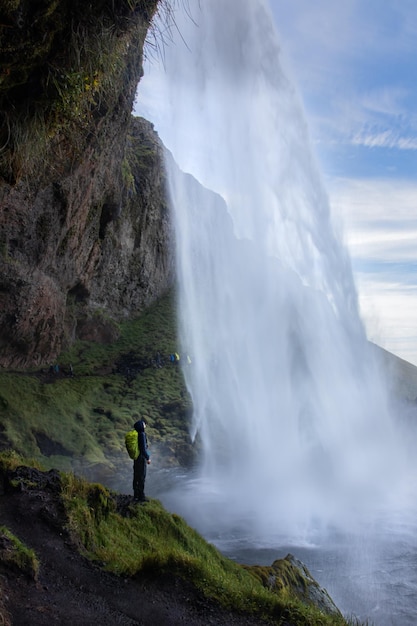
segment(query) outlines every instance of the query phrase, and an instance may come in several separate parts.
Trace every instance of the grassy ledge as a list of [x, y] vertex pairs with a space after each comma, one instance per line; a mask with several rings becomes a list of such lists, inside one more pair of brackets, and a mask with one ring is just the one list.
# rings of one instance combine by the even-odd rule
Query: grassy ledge
[[[175, 576], [192, 584], [201, 594], [228, 609], [253, 614], [276, 624], [307, 625], [311, 626], [344, 625], [348, 623], [341, 615], [328, 615], [314, 606], [307, 605], [296, 596], [287, 580], [271, 589], [265, 587], [255, 569], [244, 567], [226, 558], [212, 545], [207, 542], [178, 515], [167, 512], [158, 500], [152, 500], [144, 505], [133, 504], [129, 496], [121, 496], [97, 483], [90, 483], [70, 473], [61, 473], [59, 492], [56, 497], [64, 506], [66, 530], [79, 551], [98, 566], [122, 578], [146, 576], [158, 577], [165, 575]], [[8, 484], [13, 486], [13, 471], [21, 469], [24, 460], [14, 452], [0, 453], [0, 474], [8, 476]], [[18, 488], [23, 497], [27, 491], [43, 489], [46, 472], [39, 472], [40, 479], [37, 485], [32, 472], [30, 480], [25, 481], [20, 475]]]

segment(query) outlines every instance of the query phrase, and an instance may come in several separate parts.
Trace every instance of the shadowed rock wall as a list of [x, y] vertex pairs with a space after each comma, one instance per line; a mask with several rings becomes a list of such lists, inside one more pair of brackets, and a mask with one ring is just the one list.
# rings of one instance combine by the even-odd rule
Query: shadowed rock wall
[[131, 115], [136, 89], [142, 73], [142, 51], [150, 19], [158, 5], [158, 1], [104, 0], [93, 3], [64, 0], [47, 0], [36, 2], [13, 0], [0, 9], [0, 52], [6, 61], [0, 81], [0, 149], [0, 366], [25, 368], [50, 362], [77, 337], [111, 342], [117, 333], [117, 321], [138, 314], [168, 289], [172, 282], [173, 266], [169, 213], [166, 201], [162, 146], [150, 123]]

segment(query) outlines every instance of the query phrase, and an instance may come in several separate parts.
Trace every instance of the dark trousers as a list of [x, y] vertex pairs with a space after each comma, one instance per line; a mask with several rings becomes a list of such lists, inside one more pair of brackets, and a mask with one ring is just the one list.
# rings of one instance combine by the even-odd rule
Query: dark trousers
[[140, 500], [145, 500], [145, 495], [144, 491], [147, 465], [147, 461], [143, 455], [139, 455], [138, 459], [134, 460], [133, 471], [133, 487], [134, 497]]

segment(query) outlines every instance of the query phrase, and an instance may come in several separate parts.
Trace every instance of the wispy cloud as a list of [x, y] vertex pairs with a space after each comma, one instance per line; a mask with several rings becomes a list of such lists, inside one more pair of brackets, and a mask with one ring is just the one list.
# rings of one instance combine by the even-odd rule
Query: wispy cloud
[[404, 87], [391, 86], [385, 85], [383, 87], [379, 87], [365, 91], [362, 97], [362, 106], [370, 111], [386, 115], [395, 115], [393, 116], [403, 115], [407, 113], [405, 101], [410, 91]]
[[380, 132], [370, 133], [365, 129], [362, 129], [353, 136], [351, 143], [356, 146], [360, 145], [370, 148], [383, 148], [405, 150], [417, 150], [417, 137], [413, 136], [405, 137], [398, 134], [395, 130], [389, 129]]

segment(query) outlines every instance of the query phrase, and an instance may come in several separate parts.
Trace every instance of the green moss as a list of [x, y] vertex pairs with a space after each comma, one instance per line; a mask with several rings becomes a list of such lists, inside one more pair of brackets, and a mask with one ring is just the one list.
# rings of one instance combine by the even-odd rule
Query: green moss
[[275, 562], [273, 566], [254, 566], [249, 568], [253, 574], [261, 581], [263, 585], [280, 590], [289, 589], [297, 589], [301, 592], [305, 591], [307, 587], [307, 580], [301, 575], [299, 571], [292, 566], [290, 562], [284, 559], [280, 560]]
[[[164, 446], [164, 462], [192, 463], [193, 451], [188, 434], [188, 416], [191, 404], [180, 369], [168, 363], [168, 355], [177, 350], [175, 323], [175, 305], [172, 295], [168, 295], [138, 319], [123, 323], [118, 327], [119, 338], [112, 344], [104, 345], [91, 342], [78, 342], [58, 359], [61, 372], [68, 372], [72, 364], [74, 376], [49, 374], [47, 367], [44, 372], [0, 372], [0, 429], [12, 448], [23, 454], [38, 459], [46, 466], [68, 470], [72, 468], [73, 458], [92, 464], [111, 464], [115, 457], [125, 458], [124, 434], [131, 426], [131, 414], [139, 413], [147, 416], [150, 442]], [[158, 369], [150, 363], [158, 351], [166, 357], [165, 367]], [[127, 376], [127, 366], [138, 362], [142, 368]]]
[[152, 500], [145, 505], [130, 505], [123, 516], [117, 511], [115, 494], [96, 485], [91, 485], [69, 474], [63, 477], [63, 496], [70, 532], [82, 547], [86, 556], [100, 564], [107, 570], [123, 576], [133, 576], [140, 572], [161, 575], [165, 573], [178, 575], [193, 584], [202, 594], [219, 602], [222, 606], [240, 611], [247, 611], [271, 619], [273, 623], [280, 624], [285, 620], [295, 626], [303, 624], [309, 626], [346, 623], [341, 617], [325, 615], [315, 607], [308, 607], [294, 595], [269, 590], [247, 569], [222, 556], [214, 546], [208, 543], [178, 515], [168, 513], [157, 500]]
[[36, 171], [39, 163], [57, 168], [61, 159], [61, 167], [69, 166], [82, 157], [86, 146], [94, 135], [97, 141], [96, 126], [99, 119], [115, 110], [123, 93], [139, 80], [140, 64], [132, 62], [133, 51], [141, 49], [144, 35], [143, 25], [152, 17], [157, 5], [157, 0], [131, 5], [125, 0], [104, 0], [87, 4], [81, 0], [46, 0], [41, 3], [17, 2], [9, 0], [1, 11], [0, 35], [3, 66], [0, 82], [0, 101], [5, 118], [0, 131], [0, 144], [3, 148], [0, 157], [0, 174], [12, 181]]
[[37, 579], [39, 568], [39, 562], [34, 551], [26, 546], [13, 534], [4, 526], [0, 526], [0, 566], [4, 566], [8, 569], [16, 569], [32, 579]]
[[122, 166], [121, 169], [123, 182], [125, 187], [128, 192], [135, 193], [135, 179], [133, 174], [131, 168], [129, 161], [127, 157], [125, 157], [122, 162]]
[[[282, 581], [272, 589], [265, 585], [261, 568], [244, 567], [226, 558], [212, 545], [207, 542], [178, 515], [167, 512], [157, 500], [151, 500], [144, 505], [135, 504], [124, 496], [120, 496], [97, 483], [90, 483], [70, 473], [60, 475], [60, 491], [56, 495], [64, 509], [65, 528], [82, 554], [106, 570], [122, 577], [149, 574], [159, 577], [165, 574], [179, 577], [189, 582], [203, 595], [219, 603], [226, 608], [255, 615], [276, 625], [289, 624], [293, 626], [345, 626], [349, 623], [359, 625], [358, 621], [346, 622], [341, 615], [329, 615], [298, 598], [299, 575], [291, 571], [288, 562], [276, 561], [273, 565], [275, 578], [282, 576]], [[11, 566], [36, 579], [40, 567], [35, 553], [24, 545], [6, 527], [0, 527], [0, 565]], [[0, 457], [0, 474], [24, 463], [24, 459], [11, 452], [1, 452]], [[39, 480], [31, 486], [30, 481], [24, 485], [27, 490], [41, 488]]]
[[34, 459], [29, 458], [23, 456], [13, 449], [5, 449], [0, 454], [0, 474], [2, 474], [7, 470], [14, 470], [18, 467], [25, 464], [29, 464], [33, 467], [39, 469], [43, 469], [40, 463]]

